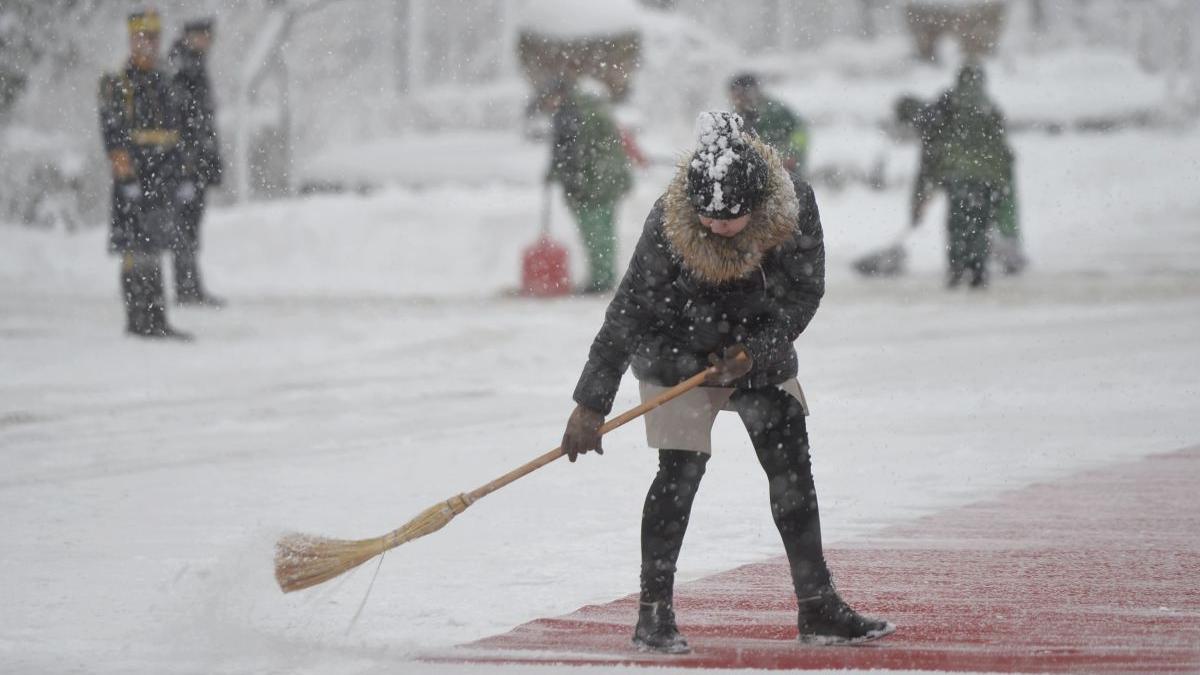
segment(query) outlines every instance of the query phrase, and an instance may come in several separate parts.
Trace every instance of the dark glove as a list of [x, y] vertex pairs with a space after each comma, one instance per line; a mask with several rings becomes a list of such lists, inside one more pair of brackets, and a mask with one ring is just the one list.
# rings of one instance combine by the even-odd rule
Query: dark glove
[[563, 454], [567, 455], [571, 462], [575, 462], [578, 455], [594, 450], [599, 454], [603, 454], [600, 429], [604, 421], [604, 416], [599, 412], [582, 405], [578, 405], [569, 418], [562, 440], [561, 447]]
[[706, 385], [727, 387], [731, 386], [737, 380], [750, 372], [753, 366], [753, 359], [745, 347], [739, 344], [735, 344], [726, 348], [722, 355], [710, 354], [709, 361], [714, 371], [705, 380]]
[[175, 196], [178, 203], [183, 204], [189, 204], [196, 200], [198, 192], [197, 186], [193, 181], [188, 180], [180, 182], [176, 189]]
[[118, 187], [120, 196], [126, 203], [135, 203], [141, 201], [143, 194], [139, 183], [136, 179], [119, 182]]

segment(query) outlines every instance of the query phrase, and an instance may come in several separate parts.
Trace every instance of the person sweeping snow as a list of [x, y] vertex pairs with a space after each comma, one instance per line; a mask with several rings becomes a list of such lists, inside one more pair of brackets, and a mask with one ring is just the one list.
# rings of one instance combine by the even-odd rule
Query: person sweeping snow
[[727, 112], [707, 112], [697, 119], [697, 147], [651, 210], [628, 267], [595, 338], [573, 396], [577, 405], [567, 424], [561, 448], [573, 463], [580, 454], [602, 450], [600, 433], [625, 371], [631, 364], [644, 401], [711, 365], [716, 366], [703, 385], [646, 414], [648, 444], [659, 450], [659, 468], [646, 497], [641, 530], [642, 557], [639, 614], [633, 640], [638, 649], [677, 654], [691, 650], [677, 628], [673, 605], [674, 575], [692, 504], [711, 452], [711, 430], [718, 411], [734, 410], [741, 418], [768, 479], [771, 509], [786, 551], [799, 607], [799, 640], [819, 644], [858, 642], [884, 637], [896, 629], [890, 622], [861, 616], [839, 597], [824, 559], [805, 419], [807, 407], [797, 379], [797, 355], [793, 344], [815, 314], [824, 291], [824, 252], [822, 230], [813, 191], [806, 183], [790, 176], [777, 152], [747, 130], [740, 115]]

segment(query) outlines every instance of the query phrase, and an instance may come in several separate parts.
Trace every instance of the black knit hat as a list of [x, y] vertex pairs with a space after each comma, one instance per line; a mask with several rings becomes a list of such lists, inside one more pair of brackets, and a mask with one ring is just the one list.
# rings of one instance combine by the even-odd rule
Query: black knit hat
[[696, 121], [697, 148], [688, 164], [688, 197], [694, 208], [703, 216], [720, 219], [735, 219], [747, 214], [759, 205], [766, 194], [769, 169], [765, 161], [748, 141], [748, 132], [743, 131], [744, 121], [735, 113], [718, 111], [701, 113]]
[[729, 80], [729, 89], [736, 90], [757, 89], [760, 85], [758, 78], [755, 74], [747, 72], [736, 75]]

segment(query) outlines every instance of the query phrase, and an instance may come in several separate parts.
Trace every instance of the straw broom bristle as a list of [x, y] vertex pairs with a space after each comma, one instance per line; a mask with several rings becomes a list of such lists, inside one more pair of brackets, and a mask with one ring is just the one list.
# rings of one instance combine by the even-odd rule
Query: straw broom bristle
[[285, 593], [303, 589], [324, 582], [358, 566], [384, 551], [379, 538], [358, 541], [340, 540], [298, 533], [289, 533], [280, 538], [275, 548], [275, 576], [280, 587]]
[[336, 577], [397, 546], [440, 529], [454, 517], [465, 510], [472, 501], [468, 495], [460, 494], [425, 510], [400, 528], [380, 537], [362, 540], [341, 540], [297, 533], [286, 534], [277, 541], [275, 553], [275, 577], [282, 591], [286, 593], [310, 587]]

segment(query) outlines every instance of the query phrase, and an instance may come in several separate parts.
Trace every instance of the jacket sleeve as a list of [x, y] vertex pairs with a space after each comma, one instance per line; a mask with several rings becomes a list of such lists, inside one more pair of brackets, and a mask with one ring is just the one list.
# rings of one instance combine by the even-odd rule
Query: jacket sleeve
[[915, 204], [929, 198], [934, 193], [938, 186], [937, 165], [938, 161], [937, 150], [933, 147], [932, 142], [922, 142], [917, 174], [915, 178], [911, 195], [911, 202]]
[[128, 122], [125, 113], [125, 98], [128, 94], [127, 88], [119, 77], [106, 74], [100, 78], [98, 108], [102, 140], [105, 152], [109, 153], [115, 150], [126, 149], [130, 146]]
[[606, 312], [604, 321], [590, 348], [589, 355], [573, 395], [575, 402], [608, 415], [610, 411], [621, 380], [643, 335], [654, 326], [664, 309], [663, 304], [672, 302], [671, 293], [674, 263], [660, 228], [663, 212], [662, 198], [651, 210], [627, 270]]
[[945, 93], [935, 102], [922, 107], [916, 118], [915, 123], [920, 140], [920, 159], [917, 176], [914, 182], [912, 197], [913, 203], [926, 199], [935, 191], [942, 179], [940, 175], [943, 149], [943, 136], [951, 115], [950, 93]]
[[220, 185], [223, 179], [224, 165], [220, 152], [220, 145], [217, 132], [215, 115], [211, 112], [211, 108], [207, 108], [205, 112], [206, 123], [205, 128], [205, 134], [202, 140], [201, 163], [200, 167], [202, 180], [208, 185]]
[[795, 185], [800, 204], [797, 236], [793, 243], [783, 250], [782, 268], [788, 282], [775, 301], [775, 307], [768, 319], [746, 342], [745, 346], [756, 362], [764, 359], [781, 345], [791, 345], [805, 329], [817, 311], [825, 288], [825, 256], [821, 223], [813, 191], [806, 183], [797, 181]]
[[180, 114], [182, 118], [181, 138], [189, 173], [205, 186], [221, 184], [223, 170], [214, 112], [206, 73], [202, 65], [194, 65], [188, 68], [179, 68], [173, 79], [173, 88], [178, 97]]
[[551, 179], [565, 184], [578, 169], [580, 158], [579, 136], [581, 132], [582, 122], [575, 107], [566, 105], [553, 115], [553, 141], [550, 164], [548, 174]]
[[180, 122], [180, 145], [185, 166], [185, 175], [196, 180], [205, 185], [215, 183], [211, 179], [212, 169], [208, 145], [209, 125], [194, 72], [189, 72], [181, 68], [177, 71], [172, 79], [172, 92], [178, 117]]

